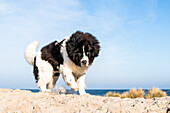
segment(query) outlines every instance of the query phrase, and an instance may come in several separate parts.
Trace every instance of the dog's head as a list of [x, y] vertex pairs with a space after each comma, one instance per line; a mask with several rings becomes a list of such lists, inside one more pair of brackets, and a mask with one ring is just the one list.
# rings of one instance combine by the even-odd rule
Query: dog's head
[[93, 62], [94, 58], [98, 56], [100, 48], [98, 40], [93, 36], [92, 35], [88, 33], [85, 33], [79, 31], [75, 32], [75, 33], [71, 35], [70, 39], [66, 42], [66, 48], [68, 55], [69, 58], [77, 65], [81, 67], [89, 67]]

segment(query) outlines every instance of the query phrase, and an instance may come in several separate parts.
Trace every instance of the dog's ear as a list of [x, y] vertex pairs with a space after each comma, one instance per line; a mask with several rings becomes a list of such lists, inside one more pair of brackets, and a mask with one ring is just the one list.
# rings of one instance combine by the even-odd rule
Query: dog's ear
[[89, 52], [90, 50], [93, 58], [98, 56], [99, 54], [100, 49], [99, 42], [96, 38], [96, 37], [92, 35], [89, 33], [85, 33], [86, 37], [86, 39], [89, 43], [91, 45], [88, 46]]
[[96, 43], [94, 46], [94, 50], [93, 48], [94, 52], [94, 57], [97, 57], [99, 54], [100, 48], [99, 43]]
[[68, 56], [76, 65], [80, 66], [80, 59], [81, 59], [83, 55], [79, 53], [82, 53], [82, 49], [83, 41], [82, 33], [77, 31], [77, 32], [72, 34], [70, 38], [66, 43], [66, 47], [67, 45], [66, 49], [68, 54]]

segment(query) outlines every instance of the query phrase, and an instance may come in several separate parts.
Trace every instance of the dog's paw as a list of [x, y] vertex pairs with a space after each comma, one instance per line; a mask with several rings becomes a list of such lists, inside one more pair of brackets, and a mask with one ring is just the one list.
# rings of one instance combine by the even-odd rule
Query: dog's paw
[[75, 91], [79, 91], [77, 90], [79, 89], [77, 84], [73, 85], [71, 85], [70, 88]]
[[78, 91], [78, 88], [71, 88], [72, 90], [77, 91]]
[[51, 93], [51, 90], [47, 89], [41, 92], [45, 93]]
[[72, 90], [77, 91], [78, 91], [79, 88], [76, 82], [71, 82], [73, 83], [69, 85]]
[[88, 93], [82, 93], [84, 94], [79, 94], [85, 96], [90, 96], [90, 94]]

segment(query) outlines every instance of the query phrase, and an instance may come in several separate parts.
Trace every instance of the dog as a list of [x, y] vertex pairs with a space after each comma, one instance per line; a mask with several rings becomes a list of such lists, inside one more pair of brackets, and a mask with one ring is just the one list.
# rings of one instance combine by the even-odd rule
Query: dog
[[36, 41], [35, 41], [31, 43], [26, 47], [25, 52], [24, 54], [27, 61], [27, 62], [33, 66], [33, 71], [36, 81], [36, 83], [39, 88], [41, 92], [51, 91], [55, 86], [57, 80], [58, 80], [60, 73], [61, 73], [63, 78], [65, 82], [71, 89], [75, 91], [79, 91], [80, 96], [81, 95], [86, 94], [85, 89], [85, 76], [86, 72], [88, 69], [92, 64], [95, 58], [99, 55], [100, 48], [99, 41], [96, 39], [97, 38], [89, 33], [85, 33], [80, 31], [77, 31], [68, 37], [66, 37], [61, 41], [55, 41], [42, 48], [39, 52], [35, 52], [38, 46], [38, 42]]

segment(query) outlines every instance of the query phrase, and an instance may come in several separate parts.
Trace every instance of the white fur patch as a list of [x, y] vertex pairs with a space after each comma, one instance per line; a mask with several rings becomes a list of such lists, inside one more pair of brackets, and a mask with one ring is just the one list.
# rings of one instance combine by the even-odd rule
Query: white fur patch
[[[84, 45], [83, 47], [83, 59], [82, 57], [81, 62], [84, 60], [88, 61], [87, 62], [85, 66], [87, 66], [88, 68], [89, 64], [89, 59], [87, 55], [86, 57]], [[82, 68], [83, 66], [85, 65], [81, 63]]]
[[31, 43], [26, 47], [24, 54], [25, 58], [29, 64], [33, 65], [34, 63], [34, 57], [35, 57], [37, 52], [36, 51], [36, 50], [38, 46], [38, 41], [35, 41]]
[[43, 92], [45, 90], [46, 92], [46, 88], [43, 86], [46, 86], [53, 78], [52, 79], [53, 73], [53, 68], [50, 63], [47, 62], [49, 61], [42, 60], [41, 57], [41, 52], [38, 52], [37, 56], [36, 57], [36, 66], [37, 66], [39, 71], [38, 75], [39, 79], [38, 78], [37, 86], [40, 87], [40, 88]]

